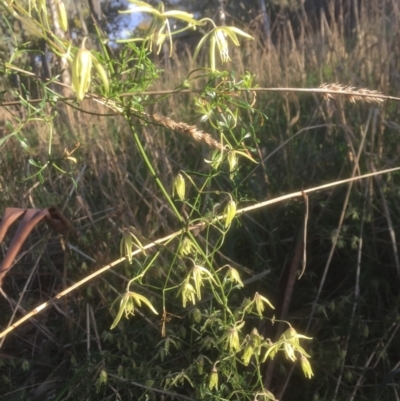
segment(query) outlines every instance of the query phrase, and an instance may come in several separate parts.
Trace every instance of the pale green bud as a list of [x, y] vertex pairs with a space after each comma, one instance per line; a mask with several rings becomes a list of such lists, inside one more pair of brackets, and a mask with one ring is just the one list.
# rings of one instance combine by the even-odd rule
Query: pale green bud
[[184, 237], [182, 241], [180, 242], [178, 250], [178, 254], [181, 256], [185, 256], [190, 254], [195, 248], [194, 244], [193, 243], [188, 237]]
[[225, 209], [225, 225], [224, 223], [225, 228], [228, 228], [236, 214], [236, 203], [232, 200], [230, 200], [227, 205]]
[[191, 316], [194, 322], [196, 323], [200, 323], [202, 318], [202, 316], [201, 312], [198, 308], [194, 308], [191, 312]]
[[73, 61], [72, 66], [72, 86], [76, 92], [77, 100], [79, 101], [83, 100], [88, 89], [90, 84], [91, 79], [92, 57], [91, 52], [84, 48], [78, 49], [78, 51]]
[[146, 370], [145, 366], [143, 362], [142, 361], [139, 367], [139, 373], [140, 375], [144, 374], [144, 373]]
[[232, 152], [229, 152], [227, 158], [229, 166], [230, 178], [231, 179], [233, 179], [234, 173], [235, 170], [238, 164], [238, 159], [236, 154], [234, 151], [230, 151]]
[[240, 348], [239, 332], [243, 327], [245, 323], [246, 322], [241, 323], [228, 328], [223, 336], [221, 337], [220, 342], [225, 341], [225, 344], [224, 349], [228, 349], [233, 352], [237, 352]]
[[197, 359], [196, 362], [197, 366], [198, 374], [202, 375], [204, 370], [204, 358], [201, 354]]
[[218, 372], [216, 368], [217, 367], [213, 367], [213, 368], [210, 374], [209, 381], [209, 386], [208, 386], [211, 391], [214, 387], [218, 389]]
[[228, 269], [228, 271], [226, 275], [226, 278], [228, 278], [233, 282], [237, 284], [238, 284], [239, 287], [243, 287], [244, 285], [240, 277], [239, 272], [235, 269], [229, 266]]
[[250, 335], [250, 339], [254, 347], [259, 349], [261, 345], [263, 338], [264, 340], [263, 336], [260, 335], [257, 329], [258, 328], [253, 328], [253, 329]]
[[196, 290], [189, 282], [187, 278], [181, 286], [177, 294], [177, 296], [182, 295], [182, 300], [184, 309], [186, 307], [186, 303], [189, 301], [195, 304], [196, 300], [195, 295], [196, 297]]
[[23, 371], [28, 371], [30, 368], [30, 362], [26, 360], [24, 360], [21, 367]]
[[354, 377], [351, 371], [347, 370], [344, 375], [346, 381], [350, 383], [352, 382]]
[[273, 305], [271, 304], [269, 300], [261, 295], [257, 292], [256, 291], [254, 298], [254, 300], [257, 312], [260, 316], [261, 317], [263, 316], [263, 312], [265, 308], [264, 304], [266, 304], [273, 309], [274, 309]]
[[366, 337], [370, 336], [369, 335], [369, 328], [367, 324], [365, 324], [363, 332], [363, 336]]
[[67, 32], [68, 28], [68, 21], [65, 6], [65, 4], [60, 0], [56, 2], [56, 6], [57, 16], [58, 21], [61, 28], [64, 32]]
[[254, 354], [254, 349], [252, 345], [250, 340], [249, 340], [246, 345], [242, 356], [243, 364], [247, 367], [249, 363], [253, 354]]
[[314, 375], [310, 364], [307, 358], [303, 355], [301, 355], [300, 360], [300, 362], [303, 372], [306, 377], [312, 379], [310, 378]]
[[180, 337], [184, 339], [186, 338], [187, 332], [185, 327], [184, 326], [180, 326], [179, 331], [179, 337]]
[[174, 181], [173, 188], [173, 193], [177, 193], [176, 194], [181, 201], [183, 201], [185, 198], [185, 181], [183, 176], [179, 173], [176, 177]]
[[298, 346], [299, 344], [299, 338], [298, 334], [294, 328], [293, 327], [289, 327], [283, 334], [282, 337], [283, 338], [291, 344], [295, 346]]
[[127, 318], [131, 315], [134, 316], [135, 306], [133, 298], [129, 296], [129, 294], [125, 295], [128, 297], [127, 301], [125, 304], [125, 310], [124, 308], [125, 313], [125, 317]]
[[101, 371], [99, 375], [99, 384], [106, 384], [107, 382], [108, 377], [107, 373], [104, 369], [102, 370]]
[[120, 242], [120, 251], [121, 257], [125, 256], [128, 260], [130, 264], [132, 261], [133, 241], [133, 239], [129, 231], [127, 229], [125, 230], [124, 231], [123, 236]]

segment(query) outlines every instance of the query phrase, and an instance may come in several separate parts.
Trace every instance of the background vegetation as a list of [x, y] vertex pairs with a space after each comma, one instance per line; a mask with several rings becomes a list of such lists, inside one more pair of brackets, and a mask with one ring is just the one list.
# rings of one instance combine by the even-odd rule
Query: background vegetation
[[[304, 379], [300, 368], [280, 354], [262, 368], [262, 382], [276, 398], [286, 400], [399, 400], [400, 339], [398, 230], [400, 218], [398, 172], [310, 194], [307, 236], [307, 268], [301, 280], [297, 280], [301, 267], [305, 205], [301, 197], [243, 215], [234, 221], [215, 257], [221, 266], [228, 263], [238, 270], [245, 284], [244, 290], [232, 292], [232, 305], [240, 306], [242, 298], [260, 292], [276, 306], [275, 318], [290, 321], [297, 331], [314, 338], [303, 345], [312, 357], [313, 380]], [[44, 95], [41, 80], [19, 75], [1, 77], [0, 140], [23, 124], [20, 133], [0, 146], [0, 208], [57, 206], [71, 219], [79, 234], [71, 243], [89, 256], [90, 260], [68, 248], [44, 227], [39, 227], [29, 239], [20, 258], [7, 277], [2, 289], [9, 299], [1, 298], [0, 327], [6, 328], [20, 293], [22, 310], [29, 311], [93, 271], [119, 257], [121, 238], [126, 227], [133, 226], [151, 241], [180, 229], [138, 150], [129, 126], [122, 117], [109, 116], [104, 107], [89, 99], [82, 101], [77, 111], [61, 102], [34, 106], [58, 113], [52, 120], [53, 134], [52, 154], [50, 159], [46, 124], [33, 118], [29, 106], [6, 103], [19, 99], [17, 94], [34, 99]], [[98, 277], [8, 335], [0, 351], [0, 400], [173, 399], [171, 392], [180, 393], [175, 399], [199, 399], [187, 379], [179, 377], [174, 388], [170, 383], [183, 371], [196, 383], [202, 378], [184, 370], [198, 358], [189, 345], [195, 340], [193, 308], [182, 309], [180, 298], [169, 298], [168, 316], [150, 316], [145, 305], [110, 332], [118, 307], [112, 305], [140, 265], [123, 263]], [[321, 95], [289, 92], [257, 92], [255, 107], [269, 118], [262, 119], [246, 110], [241, 112], [241, 127], [258, 140], [247, 145], [258, 165], [244, 159], [233, 182], [226, 171], [215, 179], [213, 191], [235, 191], [245, 205], [372, 171], [398, 166], [399, 103], [352, 103], [341, 97], [327, 102]], [[312, 88], [328, 81], [377, 91], [399, 97], [399, 8], [395, 0], [354, 2], [327, 0], [323, 8], [307, 9], [294, 2], [272, 2], [266, 9], [271, 21], [269, 33], [261, 30], [262, 14], [246, 14], [245, 27], [226, 9], [226, 25], [236, 25], [255, 36], [255, 41], [245, 41], [231, 53], [232, 62], [223, 67], [238, 80], [249, 70], [260, 87]], [[208, 175], [211, 148], [160, 126], [139, 124], [137, 128], [158, 178], [170, 188], [180, 169]], [[181, 86], [191, 68], [206, 64], [207, 50], [193, 63], [186, 37], [177, 43], [171, 58], [165, 57], [169, 50], [153, 56], [157, 69], [151, 91], [169, 90]], [[148, 110], [211, 131], [208, 123], [199, 121], [193, 93], [177, 93], [147, 104]], [[13, 53], [22, 58], [19, 65], [32, 66], [29, 50], [40, 48], [18, 20], [2, 19], [2, 61], [9, 60]], [[155, 289], [170, 270], [171, 255], [162, 251], [143, 294], [155, 305], [161, 305], [161, 297]], [[248, 317], [264, 337], [275, 341], [287, 327]], [[43, 182], [27, 178], [38, 171], [28, 160], [57, 162], [68, 174], [49, 167], [43, 173]], [[198, 306], [204, 319], [211, 314], [213, 303], [206, 295]], [[196, 237], [201, 244], [214, 243], [213, 233], [202, 231]], [[74, 165], [65, 160], [64, 148], [70, 152], [77, 145]], [[175, 202], [183, 216], [188, 210], [183, 203]], [[245, 380], [251, 368], [245, 368], [237, 374]], [[213, 367], [206, 359], [205, 368], [207, 376]], [[4, 254], [12, 232], [1, 248]], [[60, 65], [52, 63], [53, 70], [60, 73]], [[201, 89], [204, 79], [192, 85]], [[175, 271], [176, 279], [186, 271]], [[167, 336], [160, 336], [164, 324]], [[212, 360], [213, 351], [204, 351]], [[37, 74], [44, 74], [41, 63]], [[28, 286], [23, 288], [33, 270]], [[211, 202], [202, 211], [205, 215]]]

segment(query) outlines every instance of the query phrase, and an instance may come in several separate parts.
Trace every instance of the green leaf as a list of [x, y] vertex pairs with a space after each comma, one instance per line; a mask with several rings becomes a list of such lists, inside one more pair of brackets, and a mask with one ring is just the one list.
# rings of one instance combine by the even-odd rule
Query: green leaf
[[135, 293], [132, 292], [131, 295], [137, 303], [140, 307], [141, 306], [141, 302], [144, 302], [155, 314], [159, 314], [158, 313], [147, 298], [139, 294]]
[[243, 31], [235, 27], [231, 26], [225, 28], [225, 31], [232, 31], [237, 34], [246, 38], [249, 39], [253, 40], [254, 38], [250, 35]]
[[0, 146], [1, 146], [9, 139], [16, 134], [14, 133], [10, 133], [12, 134], [9, 134], [2, 138], [0, 138]]
[[195, 49], [194, 53], [193, 54], [193, 61], [195, 61], [202, 46], [208, 37], [209, 35], [210, 37], [211, 32], [202, 37], [202, 38], [199, 42]]
[[121, 299], [120, 308], [118, 313], [115, 319], [110, 328], [111, 330], [115, 328], [118, 324], [123, 314], [127, 303], [129, 299], [129, 295], [128, 294], [124, 294], [123, 298]]

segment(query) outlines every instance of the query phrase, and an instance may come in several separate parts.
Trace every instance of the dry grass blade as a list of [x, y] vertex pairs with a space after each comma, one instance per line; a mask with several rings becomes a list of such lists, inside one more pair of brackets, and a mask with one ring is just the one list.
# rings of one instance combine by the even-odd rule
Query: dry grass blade
[[326, 100], [335, 99], [337, 95], [345, 95], [350, 102], [354, 103], [357, 101], [363, 101], [369, 103], [383, 103], [384, 99], [382, 98], [383, 94], [377, 91], [363, 88], [357, 89], [349, 85], [345, 85], [336, 83], [327, 84], [329, 83], [325, 83], [321, 85], [320, 84], [319, 89], [331, 91], [323, 95]]
[[[375, 177], [379, 192], [381, 196], [384, 213], [387, 221], [390, 238], [392, 245], [394, 262], [396, 266], [397, 275], [400, 280], [400, 265], [399, 254], [397, 246], [397, 242], [395, 230], [387, 200], [386, 201], [385, 193], [383, 189], [381, 180]], [[374, 163], [371, 160], [371, 170], [375, 172], [376, 170]]]

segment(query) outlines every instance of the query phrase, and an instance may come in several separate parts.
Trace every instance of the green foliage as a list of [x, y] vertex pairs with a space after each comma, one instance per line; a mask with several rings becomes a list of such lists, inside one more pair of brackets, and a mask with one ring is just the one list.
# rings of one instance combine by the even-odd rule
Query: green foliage
[[[140, 9], [153, 15], [154, 20], [146, 37], [121, 41], [125, 44], [116, 57], [111, 58], [100, 37], [98, 51], [89, 49], [85, 37], [78, 49], [70, 39], [56, 38], [51, 32], [51, 26], [46, 7], [40, 3], [33, 3], [33, 9], [26, 11], [19, 2], [7, 2], [10, 13], [29, 24], [36, 35], [44, 40], [54, 54], [66, 58], [71, 65], [72, 75], [72, 88], [76, 94], [76, 100], [64, 99], [67, 105], [79, 108], [87, 96], [123, 118], [128, 125], [139, 154], [163, 197], [170, 212], [173, 226], [184, 225], [184, 229], [176, 231], [166, 245], [149, 253], [134, 226], [122, 228], [121, 253], [131, 266], [126, 291], [117, 297], [118, 307], [111, 330], [126, 326], [126, 320], [140, 312], [145, 305], [155, 314], [162, 310], [161, 341], [151, 345], [151, 355], [141, 353], [142, 365], [133, 367], [129, 373], [120, 362], [117, 375], [108, 374], [110, 361], [103, 354], [101, 364], [92, 372], [96, 377], [94, 389], [97, 393], [104, 392], [110, 382], [142, 378], [141, 388], [158, 389], [166, 394], [185, 389], [197, 399], [234, 399], [253, 398], [265, 391], [262, 379], [261, 367], [268, 357], [273, 358], [281, 349], [292, 362], [310, 357], [299, 344], [297, 335], [281, 337], [276, 343], [258, 334], [254, 318], [272, 320], [264, 313], [265, 305], [274, 308], [267, 298], [256, 292], [250, 300], [244, 297], [240, 307], [237, 302], [243, 283], [239, 271], [230, 265], [220, 266], [216, 256], [237, 214], [238, 190], [219, 190], [215, 183], [217, 178], [223, 175], [228, 183], [239, 173], [242, 159], [255, 162], [243, 141], [249, 135], [240, 127], [242, 112], [259, 113], [239, 94], [251, 88], [254, 76], [247, 72], [238, 82], [234, 75], [216, 69], [215, 51], [219, 52], [223, 63], [230, 60], [227, 37], [239, 47], [238, 35], [251, 39], [249, 35], [235, 27], [217, 27], [212, 20], [195, 20], [192, 15], [179, 11], [165, 11], [162, 4], [156, 9], [143, 2], [134, 2]], [[186, 30], [196, 25], [212, 24], [212, 30], [202, 38], [194, 54], [195, 59], [206, 38], [210, 38], [210, 54], [211, 70], [206, 69], [189, 72], [184, 86], [190, 88], [197, 79], [205, 82], [205, 89], [194, 101], [203, 122], [208, 122], [218, 133], [219, 141], [193, 127], [161, 117], [154, 117], [144, 112], [151, 99], [143, 94], [158, 77], [158, 72], [149, 55], [154, 44], [160, 50], [166, 38], [172, 43], [171, 18], [181, 20], [188, 24]], [[136, 125], [137, 117], [150, 125], [156, 120], [167, 127], [174, 127], [197, 140], [215, 148], [209, 161], [210, 167], [197, 171], [181, 170], [174, 182], [164, 182], [157, 176], [155, 163], [149, 155]], [[48, 160], [44, 163], [31, 157], [29, 163], [38, 170], [27, 178], [46, 183], [45, 170], [52, 166], [61, 174], [68, 174], [53, 157], [53, 120], [57, 113], [46, 106], [49, 99], [57, 103], [56, 92], [44, 82], [42, 100], [38, 109], [18, 94], [20, 102], [28, 110], [28, 117], [16, 129], [3, 140], [3, 144], [14, 136], [24, 144], [17, 134], [30, 122], [35, 121], [49, 127]], [[27, 74], [16, 64], [18, 52], [25, 52], [23, 47], [13, 53], [4, 67], [7, 74], [17, 71]], [[206, 230], [205, 245], [192, 233], [196, 224]], [[169, 325], [171, 311], [182, 318], [182, 324], [179, 328]], [[78, 162], [72, 151], [65, 151], [63, 160], [73, 163]], [[222, 213], [214, 210], [209, 214], [210, 201], [224, 206]], [[60, 22], [66, 28], [65, 9], [58, 8]], [[169, 196], [171, 185], [178, 198], [176, 202]], [[196, 318], [186, 312], [196, 306]], [[144, 368], [148, 372], [153, 372], [150, 378], [139, 371]], [[191, 185], [190, 194], [185, 188], [185, 178]], [[311, 377], [312, 371], [308, 363], [305, 375]], [[132, 257], [133, 252], [138, 250], [141, 256]], [[112, 341], [117, 336], [105, 334]], [[252, 370], [247, 372], [245, 368], [251, 364]], [[24, 364], [24, 370], [29, 370], [29, 365]], [[180, 204], [187, 210], [183, 214]], [[163, 264], [162, 273], [157, 267]], [[182, 361], [173, 363], [178, 357]]]
[[[351, 105], [343, 111], [341, 104], [320, 102], [310, 96], [271, 96], [253, 92], [254, 82], [276, 86], [323, 81], [355, 70], [365, 54], [343, 56], [338, 28], [326, 40], [336, 44], [329, 61], [320, 61], [315, 42], [305, 42], [296, 50], [285, 25], [276, 32], [281, 49], [271, 47], [267, 57], [257, 46], [258, 41], [243, 41], [240, 50], [226, 48], [244, 32], [163, 8], [147, 8], [155, 19], [143, 37], [125, 40], [118, 50], [108, 48], [108, 41], [100, 30], [85, 41], [55, 38], [45, 8], [34, 2], [30, 16], [24, 3], [6, 2], [9, 11], [13, 6], [21, 19], [9, 12], [8, 21], [32, 19], [29, 46], [15, 33], [14, 44], [0, 68], [11, 78], [18, 73], [22, 84], [4, 92], [5, 126], [0, 139], [0, 206], [50, 206], [56, 203], [73, 219], [80, 235], [66, 241], [81, 252], [54, 250], [54, 240], [44, 255], [34, 250], [26, 255], [30, 267], [40, 259], [40, 268], [25, 295], [26, 265], [17, 263], [5, 284], [6, 294], [23, 293], [22, 305], [29, 310], [121, 255], [118, 267], [56, 302], [56, 310], [42, 312], [46, 319], [7, 337], [5, 351], [10, 358], [1, 359], [1, 394], [18, 399], [108, 399], [112, 397], [130, 400], [186, 398], [200, 400], [275, 400], [281, 387], [286, 389], [285, 399], [347, 399], [357, 392], [366, 398], [388, 393], [398, 355], [395, 343], [398, 324], [398, 289], [393, 279], [395, 254], [387, 230], [383, 204], [388, 203], [396, 219], [397, 173], [381, 181], [382, 195], [364, 190], [375, 186], [371, 182], [353, 187], [342, 225], [338, 227], [345, 194], [339, 189], [310, 196], [306, 274], [295, 287], [289, 315], [281, 323], [282, 306], [281, 289], [297, 243], [297, 233], [304, 219], [304, 203], [294, 200], [242, 215], [241, 207], [350, 175], [360, 136], [357, 131], [371, 121], [363, 106]], [[358, 165], [362, 172], [374, 163], [382, 169], [397, 163], [395, 118], [398, 107], [382, 105], [390, 135], [376, 124]], [[30, 51], [40, 54], [38, 37], [47, 42], [55, 57], [65, 56], [75, 71], [76, 98], [70, 90], [62, 94], [59, 83], [63, 67], [57, 66], [48, 80], [32, 75], [26, 63]], [[159, 54], [182, 27], [189, 32], [195, 24], [205, 35], [195, 50], [197, 64], [191, 69], [171, 48], [173, 68], [157, 62]], [[332, 248], [333, 257], [325, 285], [320, 281]], [[213, 134], [211, 139], [193, 125], [177, 122], [179, 116]], [[173, 33], [170, 18], [181, 18], [179, 29]], [[89, 53], [85, 64], [78, 57], [83, 48]], [[157, 89], [183, 91], [177, 96]], [[374, 367], [364, 365], [375, 354]], [[266, 389], [269, 369], [275, 371]], [[2, 316], [1, 324], [6, 327], [9, 316]], [[307, 342], [306, 330], [316, 339]], [[167, 239], [154, 245], [161, 236]]]

